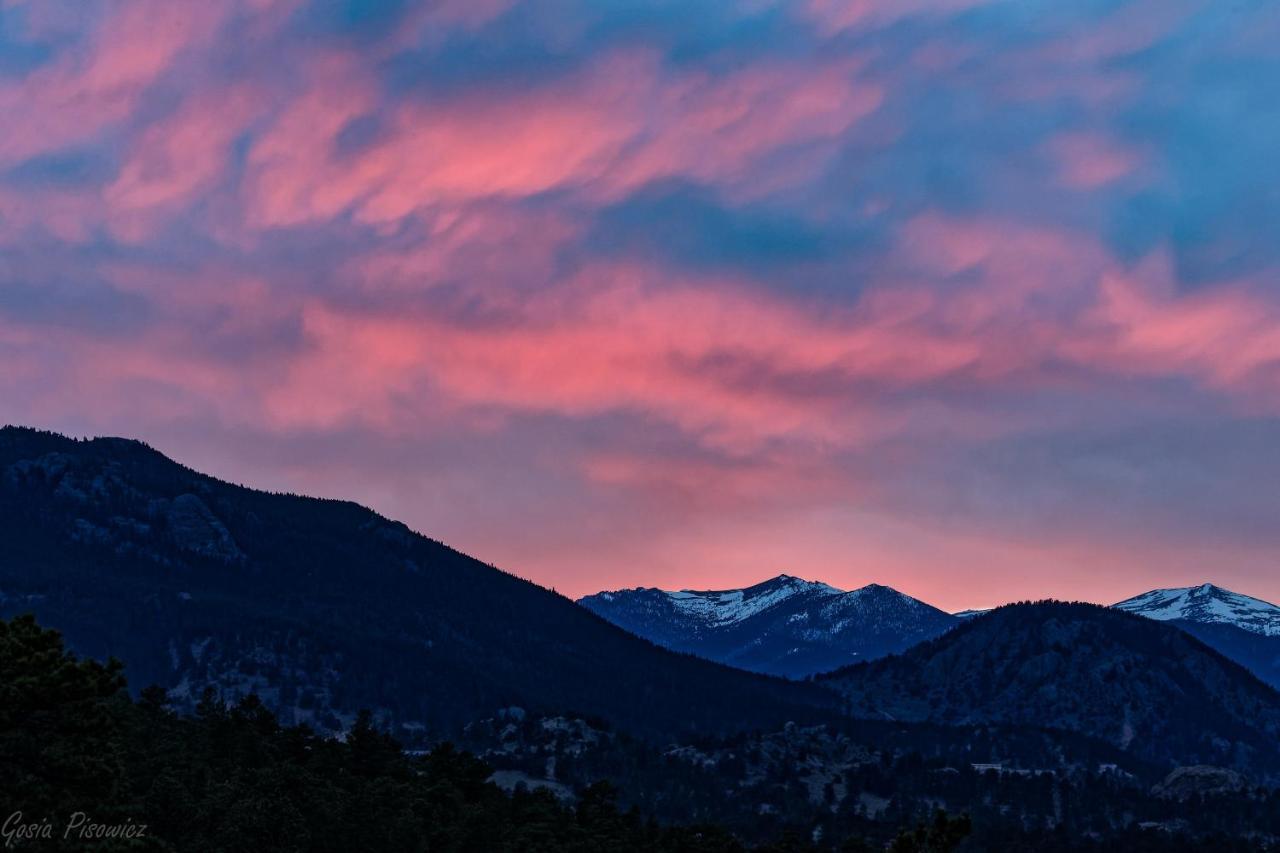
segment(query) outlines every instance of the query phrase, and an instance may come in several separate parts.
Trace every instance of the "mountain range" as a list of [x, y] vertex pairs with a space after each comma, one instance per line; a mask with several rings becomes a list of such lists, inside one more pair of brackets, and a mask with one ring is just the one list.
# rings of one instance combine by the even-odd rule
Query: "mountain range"
[[[872, 584], [850, 592], [784, 574], [754, 586], [733, 590], [701, 591], [640, 588], [602, 592], [579, 599], [579, 604], [627, 630], [665, 647], [750, 670], [798, 678], [821, 674], [849, 664], [900, 653], [918, 643], [942, 635], [960, 623], [992, 611], [968, 610], [950, 614], [884, 585]], [[1115, 604], [1114, 608], [1175, 625], [1240, 664], [1271, 685], [1280, 688], [1280, 606], [1208, 584], [1192, 587], [1153, 590]]]
[[[1191, 635], [1188, 624], [1206, 632], [1234, 631], [1269, 642], [1276, 638], [1221, 622], [1145, 619], [1119, 609], [1059, 604], [1012, 605], [962, 620], [880, 585], [847, 592], [785, 575], [744, 590], [611, 595], [652, 605], [632, 608], [634, 632], [678, 617], [682, 643], [717, 643], [738, 665], [786, 673], [879, 657], [813, 680], [795, 681], [748, 672], [656, 645], [560, 595], [492, 567], [352, 503], [254, 491], [189, 470], [139, 442], [122, 439], [76, 440], [30, 429], [3, 428], [0, 439], [0, 617], [31, 611], [83, 655], [126, 659], [132, 689], [159, 684], [177, 709], [192, 710], [208, 688], [229, 699], [254, 693], [288, 724], [305, 723], [328, 733], [347, 730], [362, 707], [408, 744], [436, 742], [495, 718], [498, 733], [520, 721], [556, 732], [604, 726], [656, 743], [694, 744], [749, 732], [783, 731], [785, 724], [842, 726], [852, 754], [872, 756], [872, 740], [891, 738], [904, 749], [945, 749], [949, 755], [1000, 753], [1013, 764], [1088, 766], [1045, 743], [1056, 738], [1078, 756], [1122, 755], [1163, 774], [1180, 765], [1212, 761], [1262, 779], [1279, 776], [1280, 695]], [[572, 751], [561, 768], [588, 766]], [[597, 596], [595, 607], [626, 603]]]
[[960, 621], [954, 616], [886, 586], [872, 584], [849, 592], [784, 574], [744, 589], [711, 591], [670, 591], [648, 588], [603, 592], [579, 599], [579, 604], [625, 629], [665, 647], [758, 672], [797, 677], [828, 671], [857, 661], [897, 653], [947, 630]]

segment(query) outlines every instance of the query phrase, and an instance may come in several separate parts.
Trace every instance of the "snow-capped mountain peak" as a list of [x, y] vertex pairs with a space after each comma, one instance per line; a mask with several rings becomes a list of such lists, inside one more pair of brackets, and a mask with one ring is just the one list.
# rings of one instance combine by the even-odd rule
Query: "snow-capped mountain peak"
[[823, 583], [813, 582], [783, 574], [769, 580], [744, 589], [697, 591], [691, 590], [663, 591], [677, 610], [688, 616], [716, 625], [727, 625], [741, 622], [797, 596], [816, 597], [842, 594], [842, 591]]
[[1194, 622], [1230, 624], [1247, 631], [1268, 636], [1280, 636], [1280, 609], [1277, 605], [1228, 590], [1206, 582], [1198, 586], [1153, 590], [1115, 604], [1114, 607], [1158, 620], [1185, 620]]
[[670, 591], [652, 588], [603, 592], [580, 599], [580, 604], [621, 627], [667, 647], [696, 654], [744, 668], [784, 675], [806, 675], [895, 652], [945, 631], [956, 622], [954, 617], [889, 587], [873, 583], [851, 591], [784, 574], [742, 589]]

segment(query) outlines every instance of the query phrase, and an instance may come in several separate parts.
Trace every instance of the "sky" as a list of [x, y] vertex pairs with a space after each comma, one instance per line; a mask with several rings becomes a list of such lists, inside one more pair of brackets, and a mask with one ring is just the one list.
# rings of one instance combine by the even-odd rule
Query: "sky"
[[531, 0], [173, 2], [169, 0], [0, 0], [0, 420], [77, 434], [135, 436], [190, 466], [245, 485], [357, 500], [495, 565], [572, 596], [621, 587], [731, 588], [784, 572], [848, 588], [878, 581], [952, 610], [1047, 596], [1110, 602], [1156, 587], [1211, 583], [1280, 601], [1280, 4], [1263, 0]]

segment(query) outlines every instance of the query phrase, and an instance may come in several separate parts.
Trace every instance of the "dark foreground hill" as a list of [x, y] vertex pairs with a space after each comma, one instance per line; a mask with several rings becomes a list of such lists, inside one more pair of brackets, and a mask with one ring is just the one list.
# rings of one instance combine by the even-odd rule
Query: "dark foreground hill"
[[264, 493], [229, 484], [184, 468], [141, 443], [119, 439], [80, 441], [27, 429], [4, 428], [0, 438], [0, 615], [34, 612], [43, 623], [61, 629], [76, 652], [99, 658], [114, 655], [129, 662], [133, 686], [164, 685], [180, 706], [192, 707], [206, 685], [214, 685], [232, 697], [254, 692], [288, 724], [305, 722], [325, 731], [348, 727], [358, 708], [371, 708], [407, 740], [436, 737], [507, 706], [599, 716], [638, 733], [664, 737], [766, 728], [823, 715], [832, 695], [821, 688], [757, 676], [667, 651], [626, 633], [557, 594], [493, 568], [352, 503]]
[[[659, 825], [638, 812], [617, 807], [617, 789], [606, 781], [585, 786], [563, 800], [546, 790], [504, 792], [491, 778], [492, 768], [446, 743], [421, 756], [411, 756], [362, 714], [343, 739], [321, 738], [305, 727], [283, 727], [253, 695], [229, 707], [202, 701], [192, 716], [178, 716], [165, 707], [162, 693], [147, 689], [136, 703], [123, 694], [121, 668], [67, 655], [56, 632], [43, 630], [29, 616], [0, 622], [0, 800], [12, 811], [3, 825], [4, 848], [42, 850], [311, 852], [368, 851], [463, 853], [586, 853], [639, 850], [676, 853], [764, 853], [779, 847], [749, 847], [722, 826]], [[969, 832], [970, 820], [939, 815], [920, 833], [906, 832], [897, 851], [951, 851]], [[786, 845], [785, 850], [873, 849], [860, 838], [843, 836], [822, 847]]]
[[[446, 744], [411, 756], [362, 715], [341, 740], [320, 737], [305, 727], [283, 727], [252, 694], [231, 706], [202, 700], [189, 716], [171, 713], [162, 691], [147, 688], [134, 703], [123, 693], [120, 668], [68, 656], [58, 635], [24, 617], [0, 622], [0, 798], [12, 811], [3, 836], [14, 849], [55, 850], [365, 851], [439, 851], [443, 853], [589, 853], [639, 850], [678, 853], [844, 853], [889, 849], [897, 853], [946, 853], [966, 851], [1241, 853], [1273, 849], [1280, 838], [1280, 791], [1244, 787], [1235, 773], [1212, 768], [1181, 768], [1155, 786], [1110, 763], [1096, 773], [1087, 768], [1114, 748], [1097, 753], [1078, 736], [983, 726], [961, 735], [937, 727], [861, 722], [850, 733], [821, 726], [715, 739], [675, 750], [600, 730], [583, 720], [525, 718], [516, 724], [508, 711], [497, 732], [503, 748], [486, 751], [484, 763]], [[971, 762], [1011, 750], [1049, 770], [995, 770]], [[549, 786], [510, 784], [543, 771], [551, 763], [576, 772]]]
[[1040, 726], [1071, 731], [1102, 739], [1144, 759], [1165, 764], [1206, 764], [1240, 769], [1260, 777], [1280, 775], [1280, 695], [1242, 667], [1173, 626], [1093, 605], [1052, 602], [1004, 606], [896, 657], [847, 668], [822, 679], [848, 696], [854, 713], [869, 717], [954, 724], [994, 723]]

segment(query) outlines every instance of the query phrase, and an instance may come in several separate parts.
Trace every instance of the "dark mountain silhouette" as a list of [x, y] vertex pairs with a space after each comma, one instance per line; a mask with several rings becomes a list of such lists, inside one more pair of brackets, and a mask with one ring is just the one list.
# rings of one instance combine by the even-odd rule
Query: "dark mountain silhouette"
[[775, 727], [789, 720], [822, 717], [833, 697], [821, 688], [753, 675], [665, 650], [626, 633], [560, 595], [493, 568], [352, 503], [260, 492], [216, 480], [183, 467], [139, 442], [110, 438], [81, 441], [12, 426], [0, 434], [0, 616], [33, 611], [43, 623], [61, 629], [75, 651], [100, 659], [112, 654], [129, 662], [134, 687], [155, 683], [169, 688], [180, 706], [192, 707], [207, 685], [233, 696], [255, 692], [288, 723], [307, 722], [324, 731], [348, 727], [358, 708], [369, 707], [407, 740], [436, 736], [507, 706], [598, 715], [641, 734], [667, 736]]
[[1280, 695], [1249, 672], [1176, 627], [1095, 605], [1046, 602], [1005, 606], [967, 621], [948, 633], [897, 656], [840, 670], [821, 680], [848, 696], [854, 714], [868, 717], [953, 724], [995, 723], [1040, 726], [1077, 732], [1110, 742], [1144, 759], [1158, 763], [1219, 765], [1269, 777], [1280, 774]]
[[707, 591], [669, 591], [647, 588], [603, 592], [580, 599], [578, 603], [625, 629], [665, 647], [694, 654], [748, 670], [798, 678], [898, 652], [950, 629], [959, 619], [886, 586], [873, 584], [848, 592], [820, 583], [782, 575], [743, 589]]

